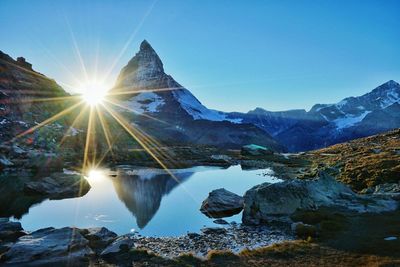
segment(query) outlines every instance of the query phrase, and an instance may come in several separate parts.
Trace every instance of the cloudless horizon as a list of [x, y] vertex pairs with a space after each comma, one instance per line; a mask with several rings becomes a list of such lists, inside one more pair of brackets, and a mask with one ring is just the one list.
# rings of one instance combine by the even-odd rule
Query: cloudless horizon
[[95, 73], [101, 78], [113, 67], [106, 82], [108, 86], [112, 86], [119, 72], [136, 53], [142, 40], [146, 39], [154, 48], [163, 62], [165, 71], [194, 94], [206, 107], [224, 111], [246, 111], [259, 107], [269, 110], [282, 110], [302, 108], [309, 109], [316, 103], [335, 103], [346, 97], [362, 95], [389, 80], [400, 80], [400, 1], [393, 0], [381, 1], [237, 1], [101, 1], [1, 0], [0, 5], [0, 50], [15, 58], [22, 55], [32, 64], [34, 69], [55, 80], [69, 92], [76, 92], [77, 83], [85, 79], [84, 67], [90, 80], [95, 78]]

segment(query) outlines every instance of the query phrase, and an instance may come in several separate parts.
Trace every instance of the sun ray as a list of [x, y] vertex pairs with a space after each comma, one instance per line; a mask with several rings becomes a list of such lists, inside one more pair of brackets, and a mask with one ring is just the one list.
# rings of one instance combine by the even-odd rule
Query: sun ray
[[86, 168], [88, 167], [87, 164], [89, 148], [91, 140], [90, 138], [91, 138], [92, 123], [93, 113], [93, 107], [90, 107], [88, 124], [87, 129], [86, 136], [86, 140], [85, 144], [83, 162], [82, 171], [84, 174], [87, 170]]
[[7, 61], [3, 59], [0, 59], [0, 61], [1, 61], [6, 64], [12, 65], [12, 66], [17, 68], [22, 71], [27, 72], [37, 77], [43, 78], [43, 75], [32, 70], [30, 70], [14, 63]]
[[161, 120], [146, 114], [140, 112], [136, 110], [125, 106], [115, 102], [109, 99], [105, 99], [104, 101], [109, 103], [113, 105], [129, 111], [134, 112], [134, 113], [147, 118], [157, 121], [161, 123], [168, 124], [167, 122]]
[[46, 47], [39, 39], [37, 40], [36, 40], [41, 47], [42, 47], [45, 52], [47, 56], [51, 58], [50, 62], [55, 63], [63, 69], [77, 84], [79, 81], [79, 79], [73, 74], [71, 70], [66, 67], [50, 50], [48, 47]]
[[61, 97], [57, 97], [41, 98], [28, 98], [19, 100], [13, 99], [9, 101], [0, 101], [0, 103], [7, 104], [16, 104], [29, 103], [48, 102], [52, 102], [68, 100], [77, 99], [80, 97], [78, 96], [65, 96]]
[[109, 134], [109, 130], [110, 129], [106, 128], [106, 124], [104, 120], [104, 118], [102, 114], [99, 110], [98, 106], [96, 106], [96, 109], [97, 115], [99, 119], [101, 126], [103, 130], [108, 147], [109, 150], [111, 154], [113, 154], [111, 141], [110, 138]]
[[20, 138], [35, 131], [36, 130], [56, 120], [67, 114], [83, 103], [83, 101], [81, 101], [79, 102], [68, 108], [67, 108], [53, 116], [47, 119], [33, 127], [19, 134], [10, 141], [12, 142], [16, 141], [15, 140]]
[[168, 168], [147, 146], [141, 139], [137, 137], [138, 136], [134, 133], [134, 129], [122, 118], [116, 113], [105, 105], [102, 105], [116, 121], [124, 128], [126, 132], [134, 138], [146, 151], [169, 175], [175, 180], [179, 183], [181, 182], [179, 180]]
[[80, 111], [78, 115], [77, 115], [67, 131], [64, 135], [60, 142], [60, 147], [65, 142], [66, 138], [70, 133], [71, 135], [72, 130], [75, 126], [80, 120], [85, 113], [87, 111], [88, 107], [86, 104]]
[[163, 149], [165, 147], [142, 129], [138, 128], [137, 128], [135, 129], [138, 135], [149, 143], [150, 143], [153, 149], [157, 151], [157, 153], [167, 160], [170, 165], [172, 164], [175, 167], [173, 168], [178, 168], [180, 164], [169, 155], [167, 151]]
[[110, 76], [114, 69], [117, 64], [134, 39], [136, 35], [139, 31], [144, 23], [146, 19], [150, 14], [154, 7], [157, 1], [158, 0], [154, 0], [149, 7], [147, 11], [143, 16], [141, 20], [134, 30], [133, 32], [128, 39], [115, 59], [108, 70], [105, 74], [104, 77], [105, 81]]
[[70, 24], [67, 18], [68, 17], [65, 17], [66, 23], [70, 34], [71, 40], [73, 44], [74, 51], [77, 57], [83, 73], [85, 77], [86, 81], [90, 79], [89, 78], [85, 65], [78, 46], [75, 36], [73, 32]]
[[[108, 95], [111, 96], [127, 95], [131, 95], [148, 92], [161, 92], [179, 90], [184, 89], [186, 88], [181, 86], [179, 87], [158, 88], [138, 89], [133, 89], [134, 87], [119, 87], [115, 88], [114, 87], [115, 91], [110, 91]], [[131, 89], [132, 88], [132, 90], [128, 90], [126, 89]]]

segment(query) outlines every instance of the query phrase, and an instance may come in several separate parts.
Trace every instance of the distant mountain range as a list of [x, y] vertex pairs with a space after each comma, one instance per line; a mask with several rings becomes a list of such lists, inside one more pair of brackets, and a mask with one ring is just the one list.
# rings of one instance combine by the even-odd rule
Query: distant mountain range
[[358, 97], [348, 97], [335, 104], [317, 104], [312, 107], [310, 111], [300, 110], [293, 110], [277, 112], [273, 112], [258, 108], [247, 113], [230, 113], [228, 117], [236, 120], [241, 119], [246, 123], [252, 123], [269, 133], [279, 142], [285, 146], [291, 151], [302, 151], [315, 149], [347, 141], [353, 139], [367, 136], [383, 132], [400, 127], [400, 84], [392, 80], [379, 86], [368, 93]]
[[[155, 51], [147, 41], [143, 41], [138, 52], [121, 71], [112, 92], [120, 106], [118, 111], [133, 124], [163, 143], [175, 145], [184, 144], [209, 145], [227, 148], [238, 148], [243, 145], [253, 143], [269, 147], [277, 151], [303, 151], [316, 149], [400, 127], [400, 84], [391, 80], [379, 86], [367, 94], [357, 97], [348, 97], [335, 104], [316, 104], [309, 110], [293, 110], [274, 112], [257, 108], [246, 113], [230, 112], [223, 112], [207, 108], [189, 91], [164, 72], [163, 63]], [[50, 97], [68, 95], [54, 81], [32, 70], [32, 66], [21, 57], [16, 61], [4, 53], [0, 53], [0, 106], [1, 110], [0, 119], [1, 135], [11, 136], [2, 129], [10, 129], [23, 122], [34, 124], [50, 114], [50, 110], [36, 110], [33, 104], [33, 111], [25, 105], [10, 106], [9, 100], [37, 97]], [[56, 110], [61, 109], [59, 105], [52, 104]], [[22, 107], [30, 112], [23, 112]]]

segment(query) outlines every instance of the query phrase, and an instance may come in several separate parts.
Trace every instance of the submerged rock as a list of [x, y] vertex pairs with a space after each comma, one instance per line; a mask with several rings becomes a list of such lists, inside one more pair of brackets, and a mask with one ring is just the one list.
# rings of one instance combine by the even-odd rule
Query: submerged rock
[[74, 266], [80, 266], [87, 263], [89, 257], [93, 256], [94, 253], [89, 246], [89, 241], [80, 234], [79, 229], [67, 227], [59, 229], [49, 228], [41, 229], [19, 238], [3, 256], [6, 264], [25, 266], [61, 266], [65, 265]]
[[298, 209], [307, 210], [313, 210], [323, 206], [330, 207], [336, 207], [358, 212], [379, 212], [395, 210], [397, 207], [397, 202], [389, 198], [372, 197], [359, 195], [355, 193], [347, 186], [337, 181], [326, 173], [320, 172], [318, 180], [291, 180], [273, 184], [265, 183], [254, 187], [246, 192], [244, 198], [244, 210], [242, 219], [245, 224], [258, 224], [269, 221], [270, 219], [282, 216], [284, 217], [293, 213]]
[[40, 180], [28, 182], [25, 184], [24, 191], [30, 193], [43, 195], [47, 196], [51, 199], [58, 199], [75, 197], [84, 195], [90, 190], [90, 186], [86, 179], [82, 175], [61, 173], [55, 173], [50, 176], [40, 179]]
[[202, 203], [200, 210], [203, 213], [208, 217], [213, 218], [217, 218], [228, 217], [240, 213], [243, 208], [243, 198], [240, 196], [222, 188], [220, 189], [216, 189], [209, 193], [209, 195]]

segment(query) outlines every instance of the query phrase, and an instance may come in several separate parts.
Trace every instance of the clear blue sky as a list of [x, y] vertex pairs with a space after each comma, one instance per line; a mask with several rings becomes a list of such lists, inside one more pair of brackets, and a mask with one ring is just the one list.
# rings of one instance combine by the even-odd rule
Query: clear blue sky
[[63, 84], [76, 84], [73, 77], [84, 79], [81, 64], [74, 49], [73, 35], [90, 77], [98, 67], [98, 73], [105, 73], [115, 59], [119, 59], [108, 81], [111, 85], [121, 69], [136, 52], [141, 41], [146, 38], [162, 58], [166, 72], [189, 89], [208, 107], [228, 111], [247, 111], [256, 107], [272, 110], [282, 110], [296, 108], [310, 108], [313, 104], [335, 102], [347, 96], [363, 94], [389, 79], [400, 81], [400, 0], [321, 1], [227, 1], [118, 1], [104, 0], [100, 1], [46, 0], [40, 1], [0, 0], [0, 50], [14, 57], [23, 56], [34, 65], [35, 69]]

